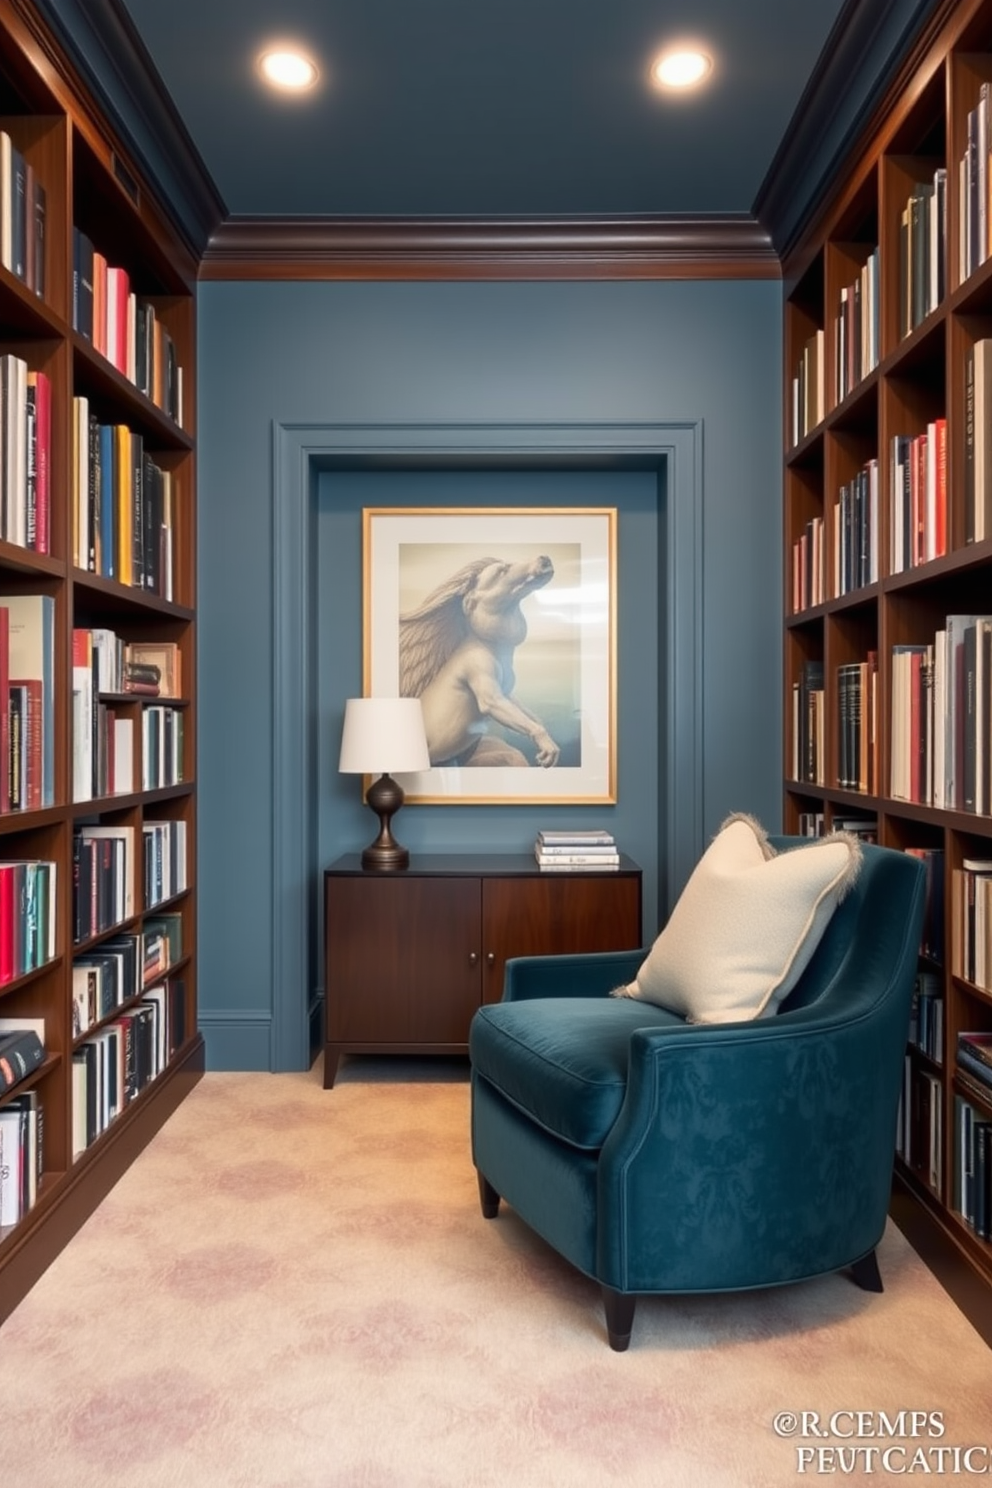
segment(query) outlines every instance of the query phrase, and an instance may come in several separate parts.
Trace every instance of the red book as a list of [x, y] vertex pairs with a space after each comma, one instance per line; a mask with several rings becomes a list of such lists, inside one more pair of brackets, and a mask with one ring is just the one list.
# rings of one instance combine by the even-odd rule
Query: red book
[[936, 446], [936, 511], [935, 556], [939, 557], [947, 553], [947, 420], [942, 417], [935, 422]]
[[51, 436], [51, 382], [46, 373], [39, 371], [29, 371], [27, 375], [28, 387], [35, 387], [35, 552], [50, 553], [51, 502], [50, 497]]
[[0, 811], [5, 813], [10, 811], [10, 743], [8, 697], [9, 665], [9, 610], [4, 606], [0, 606]]
[[0, 864], [0, 985], [13, 980], [15, 976], [15, 956], [16, 918], [15, 914], [16, 894], [16, 866], [11, 863]]
[[126, 375], [128, 359], [127, 335], [128, 313], [128, 302], [130, 290], [129, 277], [124, 269], [110, 266], [107, 271], [107, 344], [105, 354], [117, 369]]

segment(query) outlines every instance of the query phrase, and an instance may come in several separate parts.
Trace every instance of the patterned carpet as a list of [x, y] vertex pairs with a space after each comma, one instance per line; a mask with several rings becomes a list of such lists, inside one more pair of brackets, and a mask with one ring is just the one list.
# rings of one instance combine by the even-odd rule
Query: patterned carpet
[[[992, 1472], [992, 1354], [891, 1225], [878, 1256], [887, 1288], [881, 1297], [861, 1292], [844, 1276], [749, 1295], [640, 1301], [630, 1353], [616, 1356], [606, 1345], [597, 1287], [570, 1270], [505, 1209], [495, 1223], [481, 1219], [468, 1144], [468, 1090], [463, 1066], [351, 1060], [331, 1093], [321, 1090], [319, 1065], [307, 1075], [208, 1074], [0, 1331], [0, 1436], [4, 1483], [21, 1488], [617, 1488], [768, 1488], [826, 1472], [869, 1484], [905, 1474], [915, 1452], [926, 1451], [931, 1472], [955, 1477], [950, 1449], [978, 1445], [961, 1476]], [[775, 1434], [776, 1415], [817, 1411], [824, 1436]], [[915, 1423], [898, 1411], [932, 1413]]]

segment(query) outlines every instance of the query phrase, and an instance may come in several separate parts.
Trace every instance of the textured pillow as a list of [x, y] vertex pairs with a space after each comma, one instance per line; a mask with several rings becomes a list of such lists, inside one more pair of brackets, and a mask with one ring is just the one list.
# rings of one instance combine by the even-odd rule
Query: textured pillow
[[689, 879], [669, 919], [631, 984], [616, 989], [612, 995], [639, 998], [659, 1005], [699, 1024], [753, 1019], [774, 1014], [799, 979], [839, 903], [857, 875], [861, 860], [860, 843], [849, 833], [836, 833], [777, 855], [759, 823], [745, 814], [735, 814], [726, 820]]

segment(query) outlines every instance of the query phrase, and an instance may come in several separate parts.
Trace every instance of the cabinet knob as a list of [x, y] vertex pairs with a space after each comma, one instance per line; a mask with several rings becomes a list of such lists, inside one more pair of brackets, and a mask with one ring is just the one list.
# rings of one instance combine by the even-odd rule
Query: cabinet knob
[[472, 951], [469, 955], [469, 963], [470, 967], [475, 967], [478, 963], [478, 954]]
[[494, 968], [496, 961], [495, 953], [489, 952], [486, 957], [486, 963], [489, 968]]

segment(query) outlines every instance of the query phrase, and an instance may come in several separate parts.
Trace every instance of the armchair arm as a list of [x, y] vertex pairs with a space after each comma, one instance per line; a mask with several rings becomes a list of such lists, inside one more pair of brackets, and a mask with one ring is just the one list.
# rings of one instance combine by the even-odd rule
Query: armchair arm
[[642, 949], [622, 951], [575, 953], [511, 958], [506, 963], [502, 1001], [513, 1001], [550, 997], [592, 997], [608, 995], [612, 989], [632, 981], [649, 951]]
[[[737, 1289], [811, 1276], [851, 1263], [875, 1247], [884, 1229], [889, 1198], [902, 1059], [898, 1034], [877, 1006], [856, 1014], [807, 1008], [766, 1021], [718, 1026], [678, 1025], [637, 1030], [631, 1038], [627, 1097], [600, 1156], [598, 1277], [625, 1291]], [[904, 998], [890, 994], [887, 1011], [897, 1022], [905, 1011]]]

